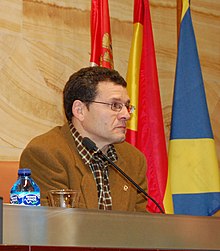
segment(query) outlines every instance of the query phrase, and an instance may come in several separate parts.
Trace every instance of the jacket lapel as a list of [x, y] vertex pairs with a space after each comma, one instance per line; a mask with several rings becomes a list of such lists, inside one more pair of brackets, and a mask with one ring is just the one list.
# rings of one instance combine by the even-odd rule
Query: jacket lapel
[[79, 169], [80, 173], [83, 175], [81, 183], [81, 184], [82, 200], [81, 198], [82, 203], [84, 203], [86, 208], [96, 208], [97, 210], [98, 202], [97, 193], [97, 189], [95, 181], [92, 173], [88, 165], [86, 167], [79, 155], [76, 160], [76, 168]]
[[[118, 172], [113, 166], [109, 166], [109, 178], [111, 193], [113, 199], [112, 200], [112, 205], [113, 203], [112, 209], [115, 210], [128, 210], [129, 206], [129, 204], [128, 206], [131, 188], [131, 187], [129, 183], [124, 176]], [[122, 158], [121, 160], [116, 162], [116, 166], [117, 164], [121, 170], [125, 172], [126, 168], [125, 162], [124, 162]]]
[[83, 161], [77, 151], [74, 140], [69, 129], [68, 123], [66, 123], [63, 127], [62, 129], [65, 136], [67, 140], [69, 146], [72, 150], [73, 154], [75, 157], [75, 164], [76, 170], [77, 168], [83, 177], [82, 178], [82, 179], [80, 187], [81, 191], [82, 192], [80, 202], [81, 200], [82, 207], [91, 208], [97, 208], [98, 203], [97, 192], [96, 184], [92, 173], [89, 167], [85, 165]]

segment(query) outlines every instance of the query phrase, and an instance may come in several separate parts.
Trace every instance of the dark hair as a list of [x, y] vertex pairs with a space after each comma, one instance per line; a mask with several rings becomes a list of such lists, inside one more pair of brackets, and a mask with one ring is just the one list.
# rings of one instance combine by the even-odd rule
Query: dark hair
[[115, 83], [116, 85], [120, 85], [126, 88], [127, 84], [123, 77], [116, 71], [111, 69], [106, 68], [97, 66], [93, 67], [83, 68], [71, 75], [64, 88], [63, 93], [63, 99], [65, 114], [68, 121], [71, 121], [73, 115], [72, 112], [72, 105], [75, 100], [80, 100], [86, 103], [87, 106], [89, 106], [90, 102], [96, 98], [97, 94], [97, 87], [99, 83], [104, 81], [111, 82]]

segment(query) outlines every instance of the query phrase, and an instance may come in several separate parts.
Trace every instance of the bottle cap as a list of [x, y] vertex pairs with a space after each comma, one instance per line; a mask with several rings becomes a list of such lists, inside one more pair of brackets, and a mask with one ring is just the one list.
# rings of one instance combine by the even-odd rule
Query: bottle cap
[[31, 175], [31, 170], [26, 168], [21, 168], [23, 169], [18, 169], [18, 175]]

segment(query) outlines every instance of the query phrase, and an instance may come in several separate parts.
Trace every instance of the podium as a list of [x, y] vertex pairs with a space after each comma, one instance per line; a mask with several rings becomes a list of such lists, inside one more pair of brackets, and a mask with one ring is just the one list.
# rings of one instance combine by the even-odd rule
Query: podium
[[12, 245], [35, 246], [78, 247], [88, 247], [92, 249], [105, 248], [119, 250], [123, 249], [136, 250], [140, 249], [146, 250], [220, 250], [220, 218], [216, 217], [187, 216], [179, 215], [168, 215], [141, 213], [135, 213], [81, 209], [52, 208], [48, 207], [28, 207], [3, 204], [3, 244]]

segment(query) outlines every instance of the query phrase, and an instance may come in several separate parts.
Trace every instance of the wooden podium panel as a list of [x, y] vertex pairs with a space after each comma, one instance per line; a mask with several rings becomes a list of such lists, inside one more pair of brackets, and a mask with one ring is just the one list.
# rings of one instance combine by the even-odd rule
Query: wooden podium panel
[[220, 218], [216, 217], [185, 216], [179, 215], [167, 215], [140, 213], [131, 213], [112, 211], [108, 212], [104, 211], [80, 209], [51, 208], [47, 207], [31, 207], [17, 206], [4, 204], [3, 209], [3, 243], [9, 245], [49, 246], [65, 247], [88, 247], [86, 250], [93, 248], [98, 250], [104, 248], [119, 250], [123, 249], [138, 250], [136, 249], [152, 250], [220, 250]]

